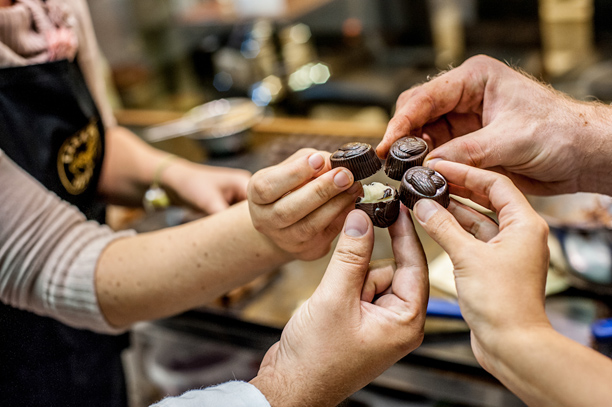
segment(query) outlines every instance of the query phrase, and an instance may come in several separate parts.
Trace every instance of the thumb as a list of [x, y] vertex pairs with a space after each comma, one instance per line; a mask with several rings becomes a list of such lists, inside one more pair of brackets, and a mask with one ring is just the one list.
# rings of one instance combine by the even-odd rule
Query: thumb
[[[438, 159], [460, 163], [479, 168], [488, 168], [503, 164], [499, 162], [500, 156], [495, 142], [502, 137], [492, 135], [490, 126], [488, 126], [466, 135], [452, 139], [436, 148], [429, 153], [424, 164], [426, 166], [427, 162]], [[505, 149], [511, 148], [512, 143], [508, 143]]]
[[430, 199], [420, 199], [414, 206], [414, 214], [417, 220], [434, 241], [440, 245], [448, 254], [452, 260], [463, 251], [468, 242], [473, 241], [473, 237], [463, 229], [454, 217], [438, 203]]
[[353, 210], [347, 216], [342, 233], [319, 288], [334, 296], [350, 301], [355, 299], [359, 301], [370, 261], [374, 242], [374, 236], [372, 223], [368, 216], [362, 210]]

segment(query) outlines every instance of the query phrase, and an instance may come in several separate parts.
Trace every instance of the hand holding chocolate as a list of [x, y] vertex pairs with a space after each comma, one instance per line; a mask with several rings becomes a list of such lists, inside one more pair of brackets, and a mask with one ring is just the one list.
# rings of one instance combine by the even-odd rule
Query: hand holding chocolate
[[374, 182], [363, 186], [364, 197], [358, 198], [355, 208], [360, 209], [367, 213], [372, 221], [374, 226], [382, 228], [386, 228], [395, 222], [399, 216], [400, 206], [399, 196], [395, 188], [378, 182]]
[[417, 166], [421, 166], [428, 151], [428, 144], [422, 139], [410, 136], [401, 138], [391, 145], [390, 151], [385, 164], [385, 172], [389, 178], [396, 180], [400, 180], [406, 171], [411, 168]]
[[[413, 209], [417, 200], [424, 198], [434, 199], [446, 208], [450, 201], [447, 182], [442, 175], [428, 168], [420, 166], [428, 152], [428, 146], [424, 140], [414, 137], [403, 137], [395, 142], [392, 146], [385, 165], [385, 172], [390, 178], [401, 181], [399, 193], [391, 186], [376, 182], [363, 186], [364, 197], [357, 199], [356, 208], [365, 211], [372, 221], [374, 226], [385, 228], [394, 223], [398, 216], [400, 207], [399, 202], [403, 202], [409, 209]], [[333, 153], [330, 158], [332, 168], [339, 167], [345, 167], [353, 173], [355, 180], [361, 180], [375, 174], [382, 166], [372, 147], [365, 143], [354, 142], [345, 144]]]
[[350, 170], [353, 175], [355, 180], [360, 180], [368, 177], [374, 174], [382, 168], [382, 164], [370, 144], [358, 142], [351, 142], [343, 145], [331, 155], [330, 159], [332, 168], [340, 167], [344, 167]]
[[447, 182], [441, 174], [429, 168], [420, 166], [409, 169], [402, 178], [399, 192], [399, 196], [402, 203], [410, 209], [413, 209], [415, 203], [419, 200], [425, 198], [433, 199], [445, 208], [449, 206], [450, 200]]

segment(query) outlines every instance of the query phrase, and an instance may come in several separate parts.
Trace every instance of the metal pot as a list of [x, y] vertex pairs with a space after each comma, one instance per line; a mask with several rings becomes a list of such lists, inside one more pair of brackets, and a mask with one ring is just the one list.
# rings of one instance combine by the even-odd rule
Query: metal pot
[[569, 282], [573, 286], [600, 294], [607, 295], [612, 295], [612, 197], [597, 194], [585, 193], [579, 193], [552, 197], [529, 197], [532, 205], [548, 223], [553, 237], [557, 240], [562, 251]]
[[237, 153], [247, 147], [250, 133], [249, 129], [264, 117], [264, 108], [257, 105], [247, 98], [228, 98], [215, 100], [191, 109], [183, 118], [156, 126], [151, 127], [145, 130], [145, 139], [150, 142], [154, 142], [179, 137], [187, 137], [197, 140], [202, 147], [211, 155], [224, 155]]

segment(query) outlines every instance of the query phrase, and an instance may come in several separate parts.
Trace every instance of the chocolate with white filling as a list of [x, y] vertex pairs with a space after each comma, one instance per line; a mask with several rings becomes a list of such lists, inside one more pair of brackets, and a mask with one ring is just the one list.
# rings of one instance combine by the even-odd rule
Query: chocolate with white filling
[[400, 180], [405, 172], [410, 168], [422, 165], [424, 159], [428, 152], [428, 144], [422, 139], [409, 136], [411, 137], [404, 137], [394, 142], [389, 151], [389, 154], [385, 163], [385, 173], [391, 178], [395, 180]]
[[435, 171], [426, 167], [419, 167], [410, 168], [402, 178], [399, 193], [400, 199], [409, 209], [413, 209], [415, 203], [420, 199], [426, 198], [434, 200], [444, 207], [448, 207], [450, 200], [447, 182], [442, 175]]
[[392, 187], [378, 182], [374, 182], [363, 186], [364, 197], [359, 198], [355, 207], [366, 212], [372, 221], [374, 226], [382, 228], [386, 228], [395, 222], [399, 216], [400, 206], [399, 197], [396, 190]]
[[330, 158], [332, 168], [341, 167], [345, 167], [351, 171], [355, 180], [360, 180], [368, 177], [374, 174], [381, 169], [382, 165], [375, 153], [370, 144], [357, 142], [345, 144], [333, 153]]

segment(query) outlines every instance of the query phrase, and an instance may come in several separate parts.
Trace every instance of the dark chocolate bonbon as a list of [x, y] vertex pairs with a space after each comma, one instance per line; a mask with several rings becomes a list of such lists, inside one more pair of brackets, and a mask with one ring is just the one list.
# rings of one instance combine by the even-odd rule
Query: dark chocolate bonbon
[[[372, 221], [374, 226], [381, 228], [385, 228], [393, 224], [398, 218], [400, 210], [400, 204], [398, 192], [393, 187], [386, 185], [382, 195], [375, 202], [362, 202], [365, 198], [360, 198], [355, 205], [356, 209], [360, 209], [367, 213]], [[364, 185], [364, 191], [375, 184], [383, 185], [379, 183], [373, 183], [369, 185]]]
[[332, 168], [341, 167], [345, 167], [351, 171], [355, 180], [360, 180], [368, 177], [374, 174], [383, 167], [370, 144], [364, 143], [354, 142], [345, 144], [333, 153], [330, 159]]
[[395, 180], [401, 180], [405, 172], [410, 168], [417, 166], [421, 166], [428, 151], [428, 144], [422, 139], [410, 136], [401, 138], [395, 142], [394, 142], [389, 151], [389, 154], [385, 163], [385, 173], [391, 178]]
[[450, 200], [447, 182], [442, 175], [435, 171], [426, 167], [417, 166], [412, 168], [405, 172], [402, 178], [399, 193], [400, 200], [410, 209], [413, 209], [415, 203], [420, 199], [426, 198], [434, 200], [446, 208], [449, 204]]

